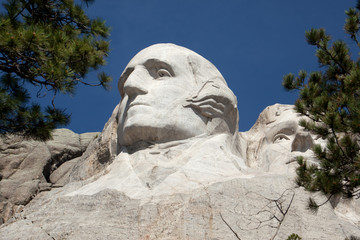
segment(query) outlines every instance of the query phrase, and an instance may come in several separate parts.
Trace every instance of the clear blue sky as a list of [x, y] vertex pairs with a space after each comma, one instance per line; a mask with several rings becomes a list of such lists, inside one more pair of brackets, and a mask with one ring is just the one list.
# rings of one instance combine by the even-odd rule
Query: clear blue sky
[[[345, 16], [344, 11], [356, 4], [356, 0], [304, 0], [300, 1], [288, 0], [155, 0], [98, 0], [85, 11], [92, 17], [101, 17], [111, 28], [111, 52], [104, 70], [113, 77], [112, 89], [109, 93], [100, 88], [80, 86], [74, 96], [59, 96], [56, 100], [56, 107], [66, 108], [72, 114], [71, 123], [67, 127], [77, 133], [101, 131], [120, 99], [117, 89], [117, 81], [124, 68], [133, 56], [142, 49], [156, 43], [174, 43], [188, 48], [207, 58], [218, 68], [237, 97], [239, 113], [239, 131], [247, 131], [254, 124], [259, 114], [265, 107], [276, 103], [293, 104], [297, 96], [296, 92], [288, 93], [281, 87], [282, 77], [289, 72], [297, 73], [300, 69], [317, 70], [318, 66], [314, 47], [306, 44], [304, 33], [308, 29], [323, 27], [336, 39], [343, 39], [348, 43], [354, 45], [344, 32], [343, 27]], [[96, 74], [89, 74], [87, 81], [96, 81]]]

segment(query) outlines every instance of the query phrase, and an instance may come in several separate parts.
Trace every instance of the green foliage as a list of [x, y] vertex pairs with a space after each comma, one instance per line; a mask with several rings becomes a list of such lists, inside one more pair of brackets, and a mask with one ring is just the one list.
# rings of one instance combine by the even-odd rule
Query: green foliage
[[294, 233], [290, 235], [289, 235], [287, 239], [288, 240], [301, 240], [302, 239], [298, 234], [294, 234]]
[[[295, 109], [303, 115], [307, 116], [309, 120], [302, 120], [299, 124], [309, 131], [328, 141], [325, 149], [318, 145], [313, 148], [316, 157], [319, 161], [319, 165], [308, 165], [301, 156], [297, 159], [298, 165], [296, 183], [310, 191], [320, 191], [328, 196], [328, 201], [333, 195], [342, 194], [350, 198], [355, 196], [360, 197], [360, 110], [360, 59], [352, 60], [348, 46], [341, 40], [331, 42], [331, 38], [324, 29], [312, 29], [305, 34], [308, 43], [317, 47], [316, 55], [322, 71], [318, 71], [308, 74], [304, 71], [300, 71], [297, 77], [291, 73], [283, 77], [283, 86], [288, 90], [299, 90], [299, 97], [295, 104]], [[346, 13], [347, 17], [344, 29], [353, 41], [360, 47], [358, 40], [360, 25], [360, 1], [358, 1], [358, 7], [349, 9]], [[314, 211], [321, 205], [310, 199], [309, 208]]]
[[[57, 93], [70, 94], [74, 93], [78, 84], [94, 85], [100, 85], [107, 89], [111, 78], [104, 73], [99, 74], [99, 82], [95, 84], [84, 82], [87, 73], [91, 70], [95, 70], [105, 64], [105, 58], [109, 51], [109, 42], [105, 40], [109, 35], [109, 30], [100, 19], [89, 19], [85, 14], [81, 6], [74, 4], [74, 0], [8, 0], [3, 4], [4, 12], [0, 14], [0, 69], [2, 73], [0, 85], [0, 134], [12, 133], [21, 134], [27, 137], [43, 140], [51, 139], [51, 130], [61, 125], [66, 125], [69, 121], [69, 116], [61, 110], [56, 108], [52, 100], [52, 106], [47, 107], [44, 114], [38, 104], [29, 104], [30, 96], [26, 87], [32, 85], [38, 88], [38, 95], [43, 95], [49, 92], [55, 97]], [[82, 0], [87, 4], [94, 1], [88, 0]]]

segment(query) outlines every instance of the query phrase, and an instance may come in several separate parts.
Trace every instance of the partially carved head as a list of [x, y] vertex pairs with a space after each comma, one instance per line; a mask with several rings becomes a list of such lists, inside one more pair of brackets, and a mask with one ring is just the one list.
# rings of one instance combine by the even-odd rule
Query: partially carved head
[[[279, 171], [279, 168], [286, 167], [284, 160], [288, 163], [293, 162], [295, 157], [301, 155], [307, 155], [311, 156], [311, 149], [315, 143], [313, 137], [298, 124], [301, 116], [294, 111], [294, 105], [284, 105], [276, 104], [266, 108], [260, 115], [253, 127], [246, 133], [247, 137], [247, 164], [250, 166], [262, 166], [268, 171]], [[316, 143], [320, 143], [318, 139]]]
[[143, 141], [159, 143], [190, 138], [203, 134], [229, 133], [233, 135], [237, 134], [238, 118], [236, 97], [228, 87], [220, 72], [207, 60], [189, 49], [172, 44], [156, 44], [141, 51], [131, 60], [120, 77], [118, 87], [122, 98], [119, 109], [118, 141], [120, 145], [125, 146]]

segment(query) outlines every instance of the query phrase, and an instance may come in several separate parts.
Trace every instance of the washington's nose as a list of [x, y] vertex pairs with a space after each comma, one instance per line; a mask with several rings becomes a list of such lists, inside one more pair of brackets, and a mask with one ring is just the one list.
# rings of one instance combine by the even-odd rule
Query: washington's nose
[[138, 69], [136, 68], [129, 76], [125, 82], [124, 87], [124, 92], [129, 96], [134, 96], [148, 93], [148, 91], [147, 91], [144, 79], [144, 74], [148, 74], [143, 71], [146, 69]]
[[297, 133], [292, 143], [291, 149], [292, 153], [294, 151], [306, 152], [307, 150], [312, 148], [314, 144], [313, 140], [309, 133]]

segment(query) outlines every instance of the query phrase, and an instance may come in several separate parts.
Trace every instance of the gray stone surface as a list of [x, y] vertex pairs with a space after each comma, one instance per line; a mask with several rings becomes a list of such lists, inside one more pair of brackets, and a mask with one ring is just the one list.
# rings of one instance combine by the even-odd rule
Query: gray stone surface
[[91, 142], [84, 153], [71, 170], [68, 181], [78, 181], [87, 179], [97, 174], [105, 169], [115, 158], [118, 153], [117, 138], [118, 118], [117, 120], [118, 109], [117, 105], [108, 121], [105, 125], [101, 134], [97, 134], [95, 140]]
[[90, 141], [94, 138], [97, 133], [76, 134], [67, 129], [58, 129], [54, 131], [53, 140], [45, 142], [41, 142], [30, 140], [25, 140], [18, 136], [8, 136], [0, 139], [0, 174], [2, 178], [0, 182], [0, 223], [6, 222], [14, 213], [32, 200], [40, 191], [49, 191], [54, 184], [58, 185], [63, 184], [69, 180], [64, 178], [66, 171], [71, 170], [68, 161], [82, 155]]
[[[82, 156], [58, 167], [49, 178], [66, 185], [40, 193], [0, 228], [0, 239], [243, 239], [285, 239], [294, 232], [304, 239], [344, 239], [352, 235], [360, 237], [360, 199], [346, 200], [339, 197], [321, 207], [316, 214], [306, 209], [310, 195], [320, 202], [325, 201], [326, 197], [319, 193], [310, 193], [295, 185], [296, 156], [301, 155], [311, 162], [317, 164], [310, 149], [314, 143], [325, 144], [321, 139], [316, 139], [298, 126], [299, 116], [292, 110], [293, 106], [277, 104], [266, 108], [249, 132], [237, 132], [237, 119], [236, 99], [215, 67], [205, 59], [187, 49], [170, 44], [160, 44], [148, 48], [136, 55], [126, 68], [120, 79], [119, 88], [122, 98], [103, 130], [89, 146]], [[30, 181], [25, 187], [31, 193], [35, 182]], [[8, 181], [8, 189], [14, 189], [17, 183]], [[175, 80], [186, 82], [188, 86], [183, 86]], [[56, 150], [60, 143], [54, 143], [52, 149]], [[187, 130], [184, 125], [186, 121], [191, 121]], [[162, 97], [167, 104], [161, 107]], [[19, 201], [25, 198], [19, 193]], [[168, 108], [173, 102], [175, 108]], [[22, 165], [15, 161], [16, 166]]]
[[164, 195], [151, 199], [131, 199], [121, 192], [116, 190], [107, 189], [92, 195], [84, 195], [66, 196], [68, 192], [78, 187], [71, 184], [60, 190], [54, 190], [32, 202], [26, 208], [4, 227], [0, 229], [0, 239], [40, 239], [46, 235], [54, 239], [236, 239], [234, 232], [242, 239], [286, 239], [289, 234], [297, 233], [304, 239], [343, 239], [351, 234], [359, 236], [359, 226], [337, 216], [330, 204], [323, 206], [316, 215], [305, 209], [309, 195], [300, 188], [293, 188], [292, 179], [277, 174], [252, 178], [237, 178], [223, 182], [218, 182], [187, 194]]

